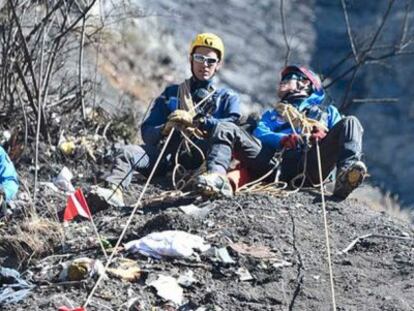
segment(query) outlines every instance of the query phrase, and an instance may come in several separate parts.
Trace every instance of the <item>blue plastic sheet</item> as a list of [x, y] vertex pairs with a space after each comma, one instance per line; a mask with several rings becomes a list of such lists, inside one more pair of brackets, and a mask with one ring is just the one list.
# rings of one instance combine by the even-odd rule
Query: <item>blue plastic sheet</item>
[[18, 271], [13, 269], [0, 267], [0, 306], [3, 305], [16, 303], [24, 299], [30, 292], [33, 287], [33, 285], [23, 279]]

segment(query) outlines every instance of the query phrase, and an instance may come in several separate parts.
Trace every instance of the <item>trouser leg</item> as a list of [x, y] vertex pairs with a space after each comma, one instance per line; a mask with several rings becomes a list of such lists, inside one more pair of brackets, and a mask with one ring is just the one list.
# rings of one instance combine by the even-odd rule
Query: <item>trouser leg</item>
[[[131, 182], [133, 171], [137, 171], [145, 176], [149, 175], [158, 157], [160, 150], [154, 146], [148, 145], [139, 146], [137, 145], [127, 145], [120, 149], [116, 157], [115, 164], [110, 174], [106, 179], [107, 182], [117, 185], [120, 184], [124, 189], [128, 187]], [[159, 165], [156, 172], [157, 175], [165, 174], [167, 166], [165, 160], [162, 160]]]
[[280, 180], [285, 182], [289, 182], [299, 174], [303, 171], [303, 168], [301, 160], [302, 160], [302, 155], [300, 152], [299, 154], [297, 150], [286, 150], [283, 154], [281, 166], [281, 171]]
[[[215, 128], [210, 140], [210, 151], [207, 158], [207, 168], [209, 172], [215, 172], [224, 174], [228, 171], [232, 158], [233, 153], [237, 153], [239, 159], [242, 163], [246, 163], [247, 166], [251, 166], [259, 154], [262, 148], [261, 143], [251, 135], [233, 123], [227, 122], [220, 122]], [[256, 166], [259, 163], [254, 163]]]
[[[319, 143], [320, 147], [322, 174], [324, 180], [337, 165], [338, 169], [345, 168], [352, 164], [352, 163], [361, 159], [362, 153], [362, 142], [363, 130], [362, 126], [356, 117], [348, 116], [339, 121], [328, 133], [326, 137]], [[311, 182], [315, 184], [319, 183], [319, 172], [317, 158], [316, 145], [309, 150], [308, 156], [307, 175]]]
[[208, 145], [209, 145], [207, 140], [199, 140], [197, 139], [192, 142], [199, 148], [197, 148], [190, 144], [187, 144], [187, 146], [183, 145], [179, 151], [178, 149], [179, 155], [179, 163], [183, 165], [185, 169], [189, 170], [193, 170], [199, 168], [203, 163], [205, 158], [208, 151]]

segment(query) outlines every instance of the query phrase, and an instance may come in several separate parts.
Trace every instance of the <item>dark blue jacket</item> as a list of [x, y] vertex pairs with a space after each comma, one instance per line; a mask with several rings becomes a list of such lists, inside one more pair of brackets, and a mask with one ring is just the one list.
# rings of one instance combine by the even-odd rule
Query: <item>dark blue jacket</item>
[[[178, 89], [178, 85], [175, 84], [167, 87], [164, 91], [155, 101], [148, 115], [145, 119], [141, 127], [141, 134], [145, 144], [157, 145], [162, 138], [161, 132], [167, 120], [170, 113], [176, 110], [179, 106], [179, 100], [177, 97]], [[208, 131], [214, 128], [217, 123], [221, 121], [233, 122], [237, 124], [241, 116], [239, 96], [231, 90], [222, 88], [216, 90], [209, 101], [204, 105], [196, 110], [196, 112], [206, 114], [205, 121], [202, 129]], [[192, 78], [191, 83], [191, 92], [194, 102], [197, 103], [200, 99], [197, 95], [201, 89], [211, 89], [211, 81], [199, 81]]]
[[[263, 145], [267, 145], [276, 151], [282, 149], [281, 143], [281, 139], [286, 136], [293, 133], [292, 129], [288, 122], [281, 117], [275, 109], [273, 109], [264, 113], [256, 129], [254, 130], [253, 135], [261, 141]], [[301, 99], [289, 102], [301, 112], [305, 112], [307, 117], [313, 119], [320, 121], [323, 124], [329, 129], [330, 129], [342, 118], [336, 107], [330, 104], [326, 103], [325, 94], [323, 90], [319, 92], [315, 92], [305, 99]], [[295, 129], [297, 133], [300, 133], [300, 129]]]

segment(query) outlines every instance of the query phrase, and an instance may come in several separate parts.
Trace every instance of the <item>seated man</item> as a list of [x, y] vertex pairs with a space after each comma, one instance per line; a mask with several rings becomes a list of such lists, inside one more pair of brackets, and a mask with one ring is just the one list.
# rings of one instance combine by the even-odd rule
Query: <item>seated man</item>
[[[232, 154], [237, 154], [243, 164], [249, 171], [252, 177], [258, 177], [271, 170], [274, 165], [273, 157], [276, 152], [283, 152], [280, 179], [286, 182], [290, 182], [303, 171], [306, 162], [305, 181], [309, 184], [319, 184], [319, 178], [316, 148], [314, 142], [319, 140], [322, 165], [322, 173], [324, 180], [336, 166], [338, 170], [335, 184], [334, 195], [342, 199], [346, 198], [353, 190], [361, 184], [366, 174], [367, 168], [361, 160], [363, 127], [355, 117], [341, 117], [336, 108], [328, 103], [319, 77], [306, 67], [298, 66], [288, 66], [281, 72], [281, 81], [278, 88], [278, 95], [282, 103], [275, 106], [276, 109], [265, 112], [252, 136], [233, 124], [223, 123], [217, 126], [211, 140], [212, 147], [208, 159], [208, 172], [200, 177], [197, 182], [197, 186], [202, 189], [207, 188], [227, 196], [231, 193], [231, 187], [225, 175], [229, 167]], [[303, 127], [299, 124], [295, 124], [279, 111], [284, 107], [292, 109], [308, 120], [312, 121], [314, 126], [308, 133], [303, 133]], [[309, 143], [313, 143], [312, 147], [308, 150], [306, 139], [302, 135], [308, 134]]]
[[1, 208], [0, 213], [0, 217], [7, 216], [11, 213], [7, 208], [7, 204], [14, 198], [18, 190], [18, 179], [16, 171], [14, 166], [6, 152], [1, 146], [0, 149], [0, 206]]
[[[221, 122], [237, 123], [240, 117], [240, 103], [238, 95], [230, 90], [223, 88], [216, 89], [213, 85], [213, 78], [222, 66], [224, 55], [224, 46], [222, 40], [216, 35], [209, 33], [203, 33], [197, 35], [190, 47], [189, 59], [192, 73], [192, 77], [180, 84], [168, 86], [156, 100], [148, 115], [141, 126], [142, 137], [145, 144], [141, 146], [135, 145], [126, 145], [117, 158], [116, 163], [106, 181], [116, 187], [121, 186], [123, 190], [131, 183], [131, 171], [135, 170], [146, 176], [149, 175], [160, 153], [162, 145], [161, 141], [167, 136], [174, 127], [181, 129], [196, 128], [208, 136], [215, 127]], [[169, 143], [165, 154], [156, 171], [158, 176], [165, 174], [170, 168], [179, 144], [182, 139], [179, 131], [175, 131]], [[192, 169], [198, 167], [203, 162], [195, 151], [195, 156], [182, 163]], [[205, 152], [208, 147], [205, 140], [196, 139], [195, 144]]]

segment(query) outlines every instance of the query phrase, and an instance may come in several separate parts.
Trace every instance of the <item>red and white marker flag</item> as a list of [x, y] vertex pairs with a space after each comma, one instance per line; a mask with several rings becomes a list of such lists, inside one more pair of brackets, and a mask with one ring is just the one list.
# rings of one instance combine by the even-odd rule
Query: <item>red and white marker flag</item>
[[63, 220], [66, 221], [70, 221], [74, 219], [78, 215], [91, 220], [92, 218], [88, 205], [81, 189], [82, 188], [78, 188], [75, 192], [68, 196], [67, 203], [64, 213]]
[[97, 229], [92, 217], [91, 213], [86, 200], [80, 187], [75, 192], [68, 196], [66, 208], [65, 209], [63, 218], [64, 222], [73, 220], [77, 215], [81, 216], [90, 220], [94, 231], [97, 237], [103, 253], [106, 259], [108, 257], [104, 245], [102, 244], [102, 240]]

